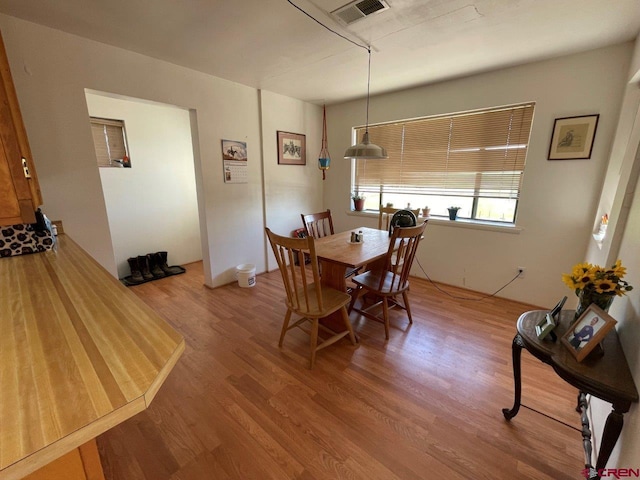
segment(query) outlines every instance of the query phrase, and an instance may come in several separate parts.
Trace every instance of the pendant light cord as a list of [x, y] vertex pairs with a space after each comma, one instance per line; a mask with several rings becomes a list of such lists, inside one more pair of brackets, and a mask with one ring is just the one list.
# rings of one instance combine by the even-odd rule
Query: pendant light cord
[[367, 48], [368, 54], [368, 69], [367, 90], [366, 113], [366, 122], [365, 133], [368, 134], [369, 114], [370, 87], [371, 62], [371, 51], [370, 47]]
[[315, 18], [300, 7], [292, 2], [291, 0], [287, 0], [289, 4], [290, 4], [301, 12], [308, 17], [329, 31], [355, 45], [361, 48], [368, 50], [370, 55], [370, 47], [361, 44], [354, 41], [334, 30], [329, 27]]

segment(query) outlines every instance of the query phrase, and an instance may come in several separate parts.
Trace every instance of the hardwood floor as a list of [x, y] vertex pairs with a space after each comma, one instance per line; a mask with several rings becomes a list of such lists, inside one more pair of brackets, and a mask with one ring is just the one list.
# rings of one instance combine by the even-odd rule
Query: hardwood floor
[[[133, 287], [133, 291], [169, 321], [186, 338], [187, 349], [149, 409], [97, 438], [107, 480], [291, 479], [381, 479], [579, 479], [583, 458], [578, 414], [574, 411], [577, 391], [565, 384], [551, 369], [523, 351], [523, 404], [527, 406], [510, 423], [504, 420], [500, 409], [513, 405], [511, 345], [518, 316], [532, 306], [496, 298], [480, 301], [455, 300], [441, 293], [425, 280], [413, 279], [410, 294], [414, 324], [410, 328], [403, 310], [391, 310], [391, 339], [385, 343], [383, 325], [351, 315], [362, 344], [354, 348], [346, 338], [318, 353], [315, 370], [308, 370], [308, 337], [296, 328], [287, 334], [282, 350], [276, 346], [285, 311], [281, 278], [278, 271], [258, 276], [255, 288], [239, 288], [236, 284], [212, 290], [203, 286], [202, 263], [187, 265], [187, 273]], [[461, 297], [476, 295], [447, 285], [446, 290]]]

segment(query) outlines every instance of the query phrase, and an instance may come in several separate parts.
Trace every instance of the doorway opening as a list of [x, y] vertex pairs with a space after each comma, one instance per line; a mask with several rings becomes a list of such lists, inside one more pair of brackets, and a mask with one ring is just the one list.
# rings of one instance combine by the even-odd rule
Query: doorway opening
[[127, 258], [167, 250], [169, 265], [182, 265], [203, 259], [198, 207], [190, 110], [180, 107], [90, 90], [85, 91], [89, 116], [121, 120], [126, 129], [128, 152], [131, 168], [99, 168], [118, 277], [122, 278], [131, 274]]

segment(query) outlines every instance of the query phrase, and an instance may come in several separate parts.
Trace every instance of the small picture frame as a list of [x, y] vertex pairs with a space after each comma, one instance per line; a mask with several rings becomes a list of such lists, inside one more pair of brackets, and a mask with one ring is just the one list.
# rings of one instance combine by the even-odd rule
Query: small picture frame
[[[556, 324], [553, 318], [549, 312], [535, 325], [536, 334], [538, 339], [543, 340], [556, 328]], [[552, 335], [554, 342], [557, 337], [553, 336]]]
[[277, 131], [278, 159], [278, 164], [285, 165], [306, 165], [306, 139], [305, 135], [281, 131]]
[[567, 296], [564, 296], [549, 313], [556, 325], [559, 323], [560, 318], [560, 314], [565, 303], [567, 299]]
[[593, 115], [557, 118], [554, 123], [548, 156], [548, 160], [562, 160], [589, 159], [591, 155], [596, 131], [599, 118], [599, 114]]
[[591, 304], [579, 318], [570, 327], [564, 335], [561, 340], [578, 362], [582, 361], [600, 342], [606, 335], [616, 324], [616, 320], [594, 304]]

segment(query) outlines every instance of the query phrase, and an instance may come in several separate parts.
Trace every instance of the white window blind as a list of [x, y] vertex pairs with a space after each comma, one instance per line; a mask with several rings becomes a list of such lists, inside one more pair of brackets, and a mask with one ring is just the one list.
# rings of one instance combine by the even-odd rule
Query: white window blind
[[127, 156], [126, 139], [124, 127], [124, 121], [91, 117], [90, 121], [92, 134], [98, 166], [105, 167], [121, 166], [116, 160], [121, 162], [124, 157]]
[[[475, 197], [519, 199], [534, 109], [533, 103], [472, 112], [368, 126], [371, 142], [385, 147], [390, 157], [386, 160], [356, 160], [354, 189], [362, 193], [398, 193], [460, 197]], [[356, 138], [361, 138], [365, 128], [359, 128], [356, 132]]]

